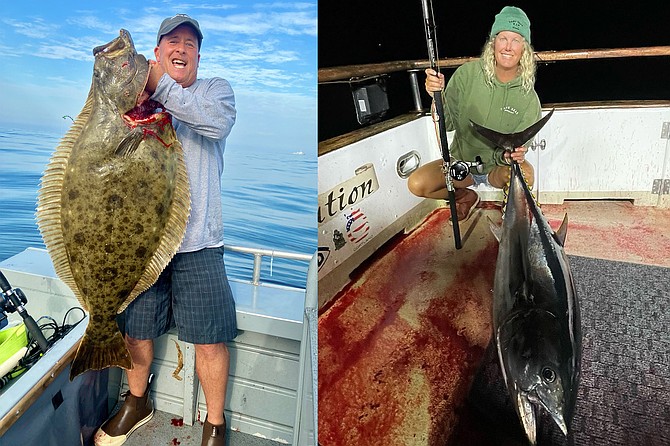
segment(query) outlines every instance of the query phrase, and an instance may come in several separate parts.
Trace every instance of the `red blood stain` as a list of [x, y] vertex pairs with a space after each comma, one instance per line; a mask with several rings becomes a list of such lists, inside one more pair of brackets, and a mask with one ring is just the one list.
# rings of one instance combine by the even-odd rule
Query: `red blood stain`
[[177, 426], [180, 427], [184, 425], [184, 423], [183, 418], [179, 419], [173, 418], [172, 420], [171, 418], [171, 423], [173, 426]]
[[181, 442], [176, 439], [178, 438], [173, 438], [171, 442], [172, 445], [176, 446], [181, 444]]
[[565, 249], [568, 254], [603, 259], [670, 267], [670, 240], [666, 232], [670, 218], [670, 209], [640, 206], [627, 202], [574, 201], [561, 205], [544, 205], [543, 210], [551, 226], [557, 229], [565, 213], [569, 215], [568, 229]]
[[[451, 231], [448, 210], [438, 210], [426, 219], [419, 229], [382, 249], [353, 283], [340, 293], [319, 319], [319, 442], [325, 446], [344, 444], [366, 445], [419, 443], [428, 445], [445, 444], [455, 423], [453, 410], [465, 397], [469, 383], [484, 350], [472, 338], [488, 340], [490, 329], [490, 297], [497, 246], [488, 229], [471, 234], [470, 246], [477, 246], [471, 252], [455, 253], [452, 240], [444, 236]], [[463, 334], [464, 323], [470, 331], [482, 333], [471, 337]], [[423, 410], [419, 423], [421, 427], [416, 426], [418, 408]]]

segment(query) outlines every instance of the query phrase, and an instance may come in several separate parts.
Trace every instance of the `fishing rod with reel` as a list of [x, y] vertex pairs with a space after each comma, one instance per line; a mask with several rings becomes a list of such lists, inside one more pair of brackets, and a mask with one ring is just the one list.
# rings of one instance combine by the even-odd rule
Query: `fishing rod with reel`
[[[455, 193], [451, 170], [454, 170], [454, 175], [458, 178], [462, 175], [463, 171], [469, 172], [469, 165], [452, 165], [448, 145], [447, 134], [442, 97], [442, 91], [433, 93], [433, 98], [435, 105], [435, 111], [438, 117], [438, 125], [439, 129], [438, 142], [440, 146], [443, 160], [443, 165], [442, 169], [444, 173], [450, 208], [454, 239], [456, 249], [461, 249], [462, 246], [456, 206]], [[421, 0], [424, 22], [424, 26], [429, 59], [431, 68], [439, 75], [439, 68], [436, 37], [436, 29], [431, 0]]]
[[0, 323], [5, 322], [6, 324], [7, 313], [18, 312], [22, 318], [30, 336], [36, 341], [41, 351], [45, 354], [49, 347], [48, 342], [33, 317], [29, 315], [24, 306], [28, 302], [25, 294], [18, 288], [13, 289], [2, 272], [0, 270]]

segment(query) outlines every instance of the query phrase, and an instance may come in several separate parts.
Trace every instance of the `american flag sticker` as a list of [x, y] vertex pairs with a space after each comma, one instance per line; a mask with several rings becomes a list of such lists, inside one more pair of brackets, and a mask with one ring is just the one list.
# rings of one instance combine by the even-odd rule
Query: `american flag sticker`
[[370, 228], [366, 216], [360, 209], [353, 210], [350, 214], [345, 214], [347, 221], [346, 226], [347, 236], [350, 241], [356, 244], [358, 244], [368, 236]]

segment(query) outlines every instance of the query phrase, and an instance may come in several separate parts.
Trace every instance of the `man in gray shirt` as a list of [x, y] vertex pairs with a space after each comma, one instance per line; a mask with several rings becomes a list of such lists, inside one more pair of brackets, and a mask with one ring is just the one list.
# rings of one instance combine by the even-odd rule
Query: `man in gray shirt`
[[182, 13], [163, 21], [160, 27], [154, 52], [156, 60], [150, 62], [150, 72], [145, 94], [161, 104], [172, 116], [177, 136], [183, 147], [191, 193], [191, 210], [185, 236], [178, 252], [153, 286], [129, 305], [125, 312], [125, 337], [135, 367], [127, 372], [129, 391], [119, 412], [102, 425], [95, 435], [95, 445], [122, 445], [133, 431], [150, 420], [154, 411], [149, 392], [151, 378], [150, 369], [153, 358], [153, 340], [166, 332], [176, 323], [180, 340], [195, 344], [196, 370], [206, 399], [207, 411], [202, 440], [202, 446], [224, 446], [226, 426], [224, 408], [229, 367], [229, 353], [225, 343], [237, 336], [235, 305], [226, 274], [223, 257], [223, 229], [220, 179], [223, 171], [225, 142], [236, 119], [234, 95], [230, 84], [222, 78], [198, 79], [197, 75], [202, 37], [198, 22]]

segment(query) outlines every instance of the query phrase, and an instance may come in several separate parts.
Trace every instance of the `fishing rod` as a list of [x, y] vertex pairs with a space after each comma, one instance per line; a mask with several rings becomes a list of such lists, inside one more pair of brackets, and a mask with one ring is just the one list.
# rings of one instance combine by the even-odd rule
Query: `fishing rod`
[[[455, 245], [456, 249], [462, 248], [455, 198], [455, 191], [452, 178], [449, 172], [450, 164], [450, 155], [448, 145], [447, 134], [442, 97], [441, 91], [433, 93], [433, 97], [435, 104], [435, 108], [438, 118], [439, 135], [438, 140], [441, 150], [443, 160], [443, 164], [442, 168], [445, 178], [451, 214]], [[431, 68], [439, 74], [438, 54], [437, 50], [436, 33], [432, 4], [432, 0], [421, 0], [424, 20], [424, 26], [429, 59]]]

